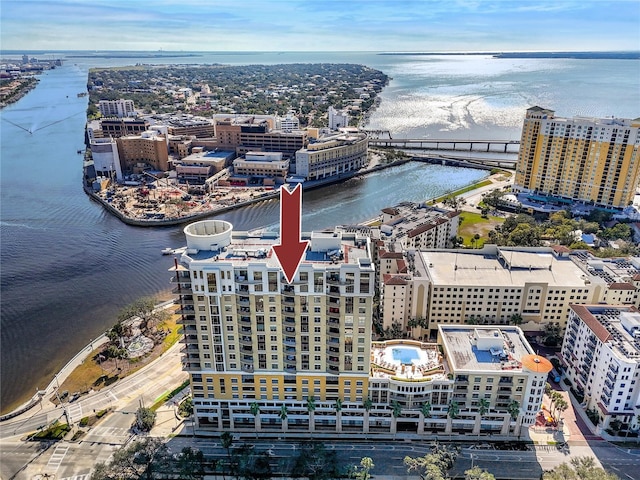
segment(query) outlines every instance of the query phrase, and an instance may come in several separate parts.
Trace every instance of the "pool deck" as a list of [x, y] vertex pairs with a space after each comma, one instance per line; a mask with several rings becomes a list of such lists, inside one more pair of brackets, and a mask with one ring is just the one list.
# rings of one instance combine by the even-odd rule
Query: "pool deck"
[[[436, 344], [432, 344], [407, 340], [393, 340], [385, 342], [374, 342], [371, 353], [371, 368], [373, 377], [391, 377], [415, 381], [439, 379], [446, 379], [445, 366]], [[403, 361], [399, 351], [404, 349], [415, 351], [411, 359], [407, 358]]]

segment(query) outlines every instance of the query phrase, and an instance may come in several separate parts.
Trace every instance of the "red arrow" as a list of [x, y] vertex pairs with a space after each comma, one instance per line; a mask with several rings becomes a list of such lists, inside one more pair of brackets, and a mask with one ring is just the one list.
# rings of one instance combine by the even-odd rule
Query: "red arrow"
[[307, 248], [310, 242], [307, 240], [301, 242], [301, 221], [302, 191], [301, 184], [298, 184], [291, 193], [284, 185], [280, 190], [280, 244], [273, 246], [274, 253], [277, 257], [282, 269], [288, 283], [292, 283]]

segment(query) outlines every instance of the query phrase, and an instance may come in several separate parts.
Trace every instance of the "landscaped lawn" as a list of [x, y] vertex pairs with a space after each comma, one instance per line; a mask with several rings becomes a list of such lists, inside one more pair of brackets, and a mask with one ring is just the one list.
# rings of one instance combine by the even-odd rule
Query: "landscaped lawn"
[[[462, 220], [458, 230], [458, 236], [461, 236], [464, 240], [464, 246], [471, 247], [481, 248], [488, 239], [488, 232], [494, 228], [495, 226], [503, 223], [505, 219], [500, 217], [489, 216], [488, 218], [482, 218], [481, 214], [472, 212], [462, 211], [460, 215]], [[481, 236], [476, 245], [471, 241], [476, 233]]]
[[[131, 374], [148, 364], [178, 341], [181, 334], [180, 326], [176, 322], [178, 315], [171, 314], [165, 322], [157, 327], [170, 331], [160, 344], [155, 346], [151, 352], [143, 357], [131, 360], [123, 359], [116, 362], [112, 359], [102, 361], [102, 367], [95, 359], [104, 346], [94, 350], [64, 381], [60, 386], [60, 392], [68, 391], [70, 396], [76, 392], [86, 392], [91, 389], [98, 390], [112, 383], [118, 379]], [[51, 401], [58, 402], [55, 394]]]

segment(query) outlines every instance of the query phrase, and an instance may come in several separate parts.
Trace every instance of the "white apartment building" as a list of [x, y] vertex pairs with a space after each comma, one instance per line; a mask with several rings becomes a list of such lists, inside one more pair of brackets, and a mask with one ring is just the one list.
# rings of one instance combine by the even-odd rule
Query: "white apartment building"
[[286, 133], [290, 133], [295, 130], [300, 130], [300, 123], [298, 118], [294, 114], [294, 112], [288, 112], [285, 118], [281, 118], [283, 117], [278, 117], [277, 122], [277, 129], [279, 129]]
[[135, 115], [135, 109], [133, 100], [118, 99], [120, 100], [100, 100], [98, 107], [102, 116], [107, 117], [126, 117]]
[[345, 110], [336, 110], [332, 105], [328, 109], [328, 125], [330, 130], [337, 130], [341, 128], [348, 127], [349, 125], [350, 118], [348, 114]]
[[586, 409], [595, 409], [600, 417], [600, 428], [605, 429], [609, 427], [612, 420], [617, 419], [621, 421], [624, 429], [637, 430], [640, 426], [638, 419], [640, 412], [640, 312], [633, 306], [600, 305], [572, 305], [562, 348], [562, 358], [566, 366], [566, 376], [580, 394], [585, 395], [583, 404]]

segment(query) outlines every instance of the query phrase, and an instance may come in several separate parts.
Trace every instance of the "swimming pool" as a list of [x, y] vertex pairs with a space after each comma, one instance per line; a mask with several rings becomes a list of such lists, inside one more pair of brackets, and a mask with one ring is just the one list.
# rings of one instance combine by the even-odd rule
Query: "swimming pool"
[[392, 354], [392, 358], [396, 361], [398, 361], [402, 364], [412, 364], [414, 360], [420, 360], [420, 354], [418, 349], [409, 347], [404, 347], [400, 348], [392, 348], [391, 352]]

